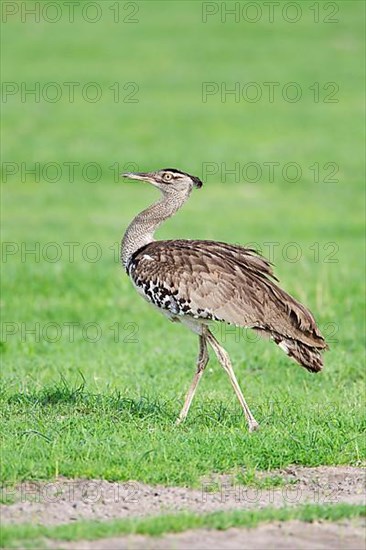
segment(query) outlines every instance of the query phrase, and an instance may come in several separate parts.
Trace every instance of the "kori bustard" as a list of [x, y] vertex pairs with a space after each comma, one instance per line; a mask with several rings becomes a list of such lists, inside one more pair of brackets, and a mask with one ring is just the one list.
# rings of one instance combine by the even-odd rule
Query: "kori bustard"
[[310, 311], [283, 290], [276, 284], [270, 263], [253, 250], [220, 242], [205, 240], [154, 240], [155, 230], [166, 220], [178, 211], [190, 196], [193, 187], [202, 188], [202, 183], [199, 178], [178, 170], [169, 168], [151, 172], [122, 174], [126, 178], [147, 182], [158, 188], [162, 194], [161, 199], [136, 216], [127, 229], [121, 244], [121, 259], [127, 272], [138, 292], [149, 302], [158, 308], [172, 321], [180, 321], [197, 334], [199, 339], [199, 351], [196, 371], [177, 422], [181, 422], [186, 418], [198, 384], [209, 359], [207, 345], [211, 346], [219, 362], [227, 373], [245, 415], [250, 431], [255, 430], [258, 425], [247, 404], [237, 381], [228, 354], [213, 335], [209, 328], [210, 321], [219, 321], [243, 327], [249, 327], [270, 338], [289, 356], [312, 373], [322, 370], [321, 353], [327, 346]]

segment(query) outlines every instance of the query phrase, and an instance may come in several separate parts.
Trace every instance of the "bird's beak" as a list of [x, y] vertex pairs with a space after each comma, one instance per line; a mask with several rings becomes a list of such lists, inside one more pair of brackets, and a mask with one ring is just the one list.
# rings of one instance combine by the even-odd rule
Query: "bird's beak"
[[145, 181], [150, 183], [154, 183], [153, 174], [151, 173], [137, 172], [135, 173], [131, 172], [127, 172], [120, 175], [125, 178], [138, 180]]

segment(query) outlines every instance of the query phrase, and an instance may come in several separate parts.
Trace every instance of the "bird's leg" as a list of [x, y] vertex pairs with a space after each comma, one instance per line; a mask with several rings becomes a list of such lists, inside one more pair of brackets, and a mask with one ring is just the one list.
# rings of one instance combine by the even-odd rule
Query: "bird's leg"
[[249, 432], [256, 430], [259, 426], [259, 425], [253, 416], [248, 406], [242, 393], [237, 380], [228, 354], [226, 351], [219, 343], [210, 331], [206, 328], [206, 336], [207, 340], [210, 344], [216, 355], [220, 363], [229, 376], [232, 385], [240, 403], [245, 415], [249, 428]]
[[203, 374], [205, 368], [209, 360], [206, 341], [205, 336], [199, 334], [199, 353], [197, 361], [197, 367], [196, 372], [190, 387], [187, 393], [184, 405], [178, 418], [176, 422], [177, 425], [184, 421], [187, 416], [190, 407], [198, 384]]

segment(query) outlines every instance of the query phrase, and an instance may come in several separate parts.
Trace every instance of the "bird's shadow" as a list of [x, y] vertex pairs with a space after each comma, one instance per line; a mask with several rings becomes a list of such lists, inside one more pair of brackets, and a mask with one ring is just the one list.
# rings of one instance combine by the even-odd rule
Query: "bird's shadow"
[[94, 393], [79, 389], [69, 391], [69, 390], [57, 386], [43, 389], [39, 391], [23, 392], [18, 392], [11, 395], [6, 399], [9, 405], [17, 404], [20, 408], [43, 409], [55, 407], [65, 410], [69, 409], [80, 414], [99, 414], [102, 412], [106, 414], [112, 415], [117, 413], [121, 415], [127, 415], [140, 418], [157, 417], [169, 417], [169, 403], [143, 396], [136, 398], [132, 398], [119, 395], [117, 391], [112, 395], [98, 393]]

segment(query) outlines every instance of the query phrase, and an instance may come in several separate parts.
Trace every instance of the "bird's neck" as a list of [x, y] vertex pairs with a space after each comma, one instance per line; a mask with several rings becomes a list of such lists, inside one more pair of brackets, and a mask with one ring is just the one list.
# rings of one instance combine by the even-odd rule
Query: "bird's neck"
[[188, 191], [186, 194], [175, 194], [163, 195], [161, 199], [137, 215], [129, 225], [125, 233], [121, 243], [121, 260], [125, 268], [133, 254], [142, 247], [154, 241], [154, 234], [157, 229], [162, 223], [173, 215], [181, 208], [188, 198], [190, 194]]

